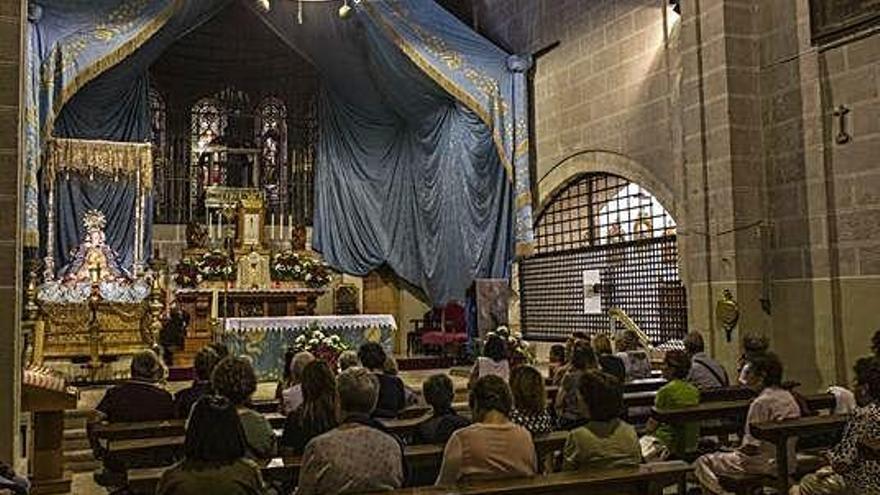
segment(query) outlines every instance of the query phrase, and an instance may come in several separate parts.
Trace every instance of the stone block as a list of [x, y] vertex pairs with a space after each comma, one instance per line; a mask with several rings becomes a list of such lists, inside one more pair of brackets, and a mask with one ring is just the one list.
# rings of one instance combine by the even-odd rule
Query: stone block
[[791, 249], [789, 250], [777, 250], [772, 253], [772, 262], [773, 278], [781, 280], [799, 278], [804, 277], [804, 271], [803, 252], [799, 249]]
[[830, 103], [835, 106], [839, 104], [845, 104], [850, 105], [863, 101], [877, 98], [878, 94], [878, 89], [876, 71], [870, 66], [855, 70], [851, 70], [833, 77], [829, 82], [829, 92], [831, 96]]
[[852, 108], [850, 115], [852, 119], [852, 128], [851, 133], [857, 138], [871, 134], [880, 133], [880, 101], [873, 101], [863, 105], [858, 105]]
[[859, 273], [863, 275], [876, 275], [880, 274], [880, 245], [875, 245], [871, 246], [858, 248], [858, 253]]
[[0, 107], [0, 150], [13, 150], [17, 149], [18, 127], [18, 109], [15, 107]]
[[859, 241], [873, 240], [880, 239], [880, 210], [872, 209], [863, 209], [855, 211], [840, 213], [837, 218], [837, 234], [840, 242]]
[[0, 17], [0, 62], [10, 62], [16, 64], [20, 62], [20, 28], [19, 19], [15, 18], [6, 18]]
[[836, 174], [849, 174], [876, 170], [877, 166], [877, 159], [880, 154], [880, 136], [874, 135], [841, 146], [835, 145], [832, 156], [832, 160], [833, 168]]
[[18, 105], [19, 89], [19, 65], [16, 63], [10, 63], [6, 64], [0, 64], [0, 106], [14, 106]]
[[880, 204], [880, 172], [875, 172], [865, 175], [859, 175], [852, 181], [853, 185], [853, 200], [855, 204], [862, 206]]
[[880, 63], [880, 36], [876, 33], [868, 37], [856, 40], [846, 45], [845, 51], [848, 69], [857, 69], [865, 65]]
[[14, 150], [10, 150], [5, 152], [0, 153], [0, 194], [8, 194], [6, 195], [16, 194], [17, 188], [18, 156]]

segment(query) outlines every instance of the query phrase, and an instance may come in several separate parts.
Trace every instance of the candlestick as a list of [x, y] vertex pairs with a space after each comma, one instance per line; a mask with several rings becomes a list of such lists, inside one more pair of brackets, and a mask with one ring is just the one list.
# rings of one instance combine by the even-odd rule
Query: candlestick
[[288, 237], [290, 241], [292, 241], [293, 235], [293, 218], [292, 214], [288, 214]]
[[274, 240], [275, 226], [275, 213], [272, 213], [271, 218], [270, 231], [269, 235], [270, 241]]
[[215, 321], [218, 317], [218, 290], [213, 288], [212, 293], [211, 314], [211, 318]]
[[207, 223], [207, 228], [209, 236], [209, 240], [212, 241], [214, 240], [214, 233], [212, 229], [212, 223], [211, 218], [212, 212], [208, 209], [206, 209]]
[[218, 213], [218, 237], [219, 239], [223, 239], [223, 230], [222, 232], [223, 224], [223, 218], [222, 211]]

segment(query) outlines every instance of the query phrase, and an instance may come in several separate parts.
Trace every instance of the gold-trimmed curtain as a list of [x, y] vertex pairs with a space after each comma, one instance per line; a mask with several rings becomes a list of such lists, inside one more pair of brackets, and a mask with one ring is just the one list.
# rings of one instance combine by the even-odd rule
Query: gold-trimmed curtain
[[44, 176], [51, 185], [59, 173], [75, 173], [93, 178], [96, 173], [106, 178], [136, 180], [139, 173], [140, 190], [149, 190], [152, 186], [153, 163], [152, 158], [152, 147], [150, 143], [136, 143], [58, 138], [51, 138], [47, 145]]

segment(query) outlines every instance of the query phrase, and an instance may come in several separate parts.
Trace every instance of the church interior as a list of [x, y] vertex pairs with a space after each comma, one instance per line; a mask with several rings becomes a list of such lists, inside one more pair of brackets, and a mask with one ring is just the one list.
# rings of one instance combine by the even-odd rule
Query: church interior
[[0, 4], [0, 169], [0, 299], [0, 464], [0, 494], [300, 494], [398, 492], [402, 494], [880, 494], [880, 317], [871, 309], [880, 292], [880, 0], [90, 0], [6, 0]]

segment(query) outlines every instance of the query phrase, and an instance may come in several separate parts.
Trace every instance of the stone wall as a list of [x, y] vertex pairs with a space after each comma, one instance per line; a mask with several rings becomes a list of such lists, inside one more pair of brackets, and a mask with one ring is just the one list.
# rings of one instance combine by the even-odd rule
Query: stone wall
[[544, 200], [572, 176], [566, 169], [588, 169], [596, 163], [595, 153], [616, 157], [614, 172], [640, 182], [654, 192], [668, 210], [675, 211], [677, 129], [674, 108], [677, 53], [674, 31], [667, 28], [667, 1], [660, 0], [480, 0], [478, 14], [481, 31], [509, 50], [532, 53], [558, 40], [559, 46], [537, 60], [534, 84], [535, 118], [536, 182], [539, 197]]
[[[633, 179], [652, 191], [674, 215], [679, 225], [681, 267], [688, 290], [690, 327], [706, 333], [713, 352], [731, 366], [739, 353], [739, 338], [748, 331], [766, 334], [785, 360], [790, 376], [810, 388], [845, 381], [855, 359], [867, 352], [870, 336], [880, 323], [870, 306], [880, 287], [880, 166], [880, 35], [868, 31], [830, 45], [814, 46], [810, 37], [808, 0], [686, 0], [678, 28], [667, 29], [666, 0], [481, 0], [478, 19], [481, 31], [506, 48], [530, 52], [558, 39], [562, 45], [538, 61], [535, 79], [537, 198], [543, 204], [560, 185], [582, 171], [607, 171]], [[714, 319], [714, 306], [726, 288], [734, 294], [743, 315], [730, 341]], [[852, 139], [839, 145], [835, 138], [842, 129], [833, 112], [841, 104], [848, 108], [845, 125]]]
[[22, 68], [22, 45], [25, 2], [17, 0], [0, 2], [0, 208], [4, 213], [0, 218], [0, 298], [6, 303], [0, 306], [0, 390], [3, 398], [0, 402], [0, 461], [13, 465], [19, 454], [20, 364], [21, 254], [21, 207], [19, 181], [21, 154], [21, 111], [20, 104]]

